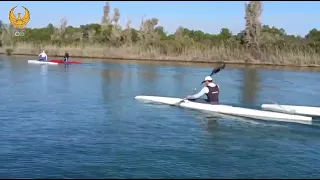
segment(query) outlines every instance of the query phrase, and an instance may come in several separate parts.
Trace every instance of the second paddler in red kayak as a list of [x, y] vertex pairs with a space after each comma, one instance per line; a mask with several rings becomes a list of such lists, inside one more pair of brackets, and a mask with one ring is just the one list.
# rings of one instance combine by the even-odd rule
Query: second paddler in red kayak
[[68, 60], [70, 59], [70, 56], [68, 52], [66, 50], [65, 53], [63, 57], [63, 59], [57, 60], [50, 60], [50, 62], [53, 62], [61, 64], [82, 64], [82, 62], [78, 61], [72, 61]]
[[69, 58], [69, 54], [66, 50], [65, 53], [65, 54], [63, 58], [65, 63], [67, 63]]

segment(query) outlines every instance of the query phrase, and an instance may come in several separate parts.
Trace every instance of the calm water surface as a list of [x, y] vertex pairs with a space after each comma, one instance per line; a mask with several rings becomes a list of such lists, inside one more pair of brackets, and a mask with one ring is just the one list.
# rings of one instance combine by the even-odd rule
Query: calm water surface
[[[89, 61], [83, 65], [63, 66], [49, 66], [30, 64], [24, 61], [32, 57], [12, 57], [0, 56], [0, 178], [102, 178], [106, 177], [125, 178], [278, 178], [316, 178], [320, 176], [320, 128], [316, 123], [312, 125], [252, 120], [228, 116], [216, 117], [211, 114], [180, 108], [139, 102], [133, 98], [137, 95], [148, 95], [182, 97], [191, 93], [194, 87], [200, 89], [199, 84], [214, 66], [209, 64], [203, 67], [168, 64], [141, 63], [125, 61]], [[318, 72], [308, 72], [286, 71], [247, 68], [241, 69], [228, 67], [215, 77], [221, 88], [221, 101], [225, 103], [259, 105], [263, 103], [272, 103], [320, 106], [319, 86], [320, 76]]]

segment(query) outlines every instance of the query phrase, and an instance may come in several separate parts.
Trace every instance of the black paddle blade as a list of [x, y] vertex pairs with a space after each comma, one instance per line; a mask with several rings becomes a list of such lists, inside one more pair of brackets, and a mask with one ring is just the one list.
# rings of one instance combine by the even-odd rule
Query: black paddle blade
[[[211, 76], [219, 72], [224, 69], [226, 65], [224, 64], [219, 67], [214, 69], [213, 70], [210, 75]], [[206, 81], [202, 81], [201, 84], [202, 84]]]
[[225, 68], [225, 64], [223, 64], [223, 65], [217, 68], [213, 69], [213, 70], [210, 75], [211, 76], [219, 72]]

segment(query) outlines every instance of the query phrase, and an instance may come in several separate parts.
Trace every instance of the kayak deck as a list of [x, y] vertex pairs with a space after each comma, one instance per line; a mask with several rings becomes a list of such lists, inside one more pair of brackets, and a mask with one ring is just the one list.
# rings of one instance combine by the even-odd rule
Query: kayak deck
[[312, 117], [293, 115], [282, 113], [265, 111], [261, 110], [247, 109], [248, 108], [235, 107], [228, 105], [216, 105], [199, 103], [181, 99], [179, 98], [164, 97], [154, 96], [136, 96], [135, 99], [141, 100], [161, 103], [170, 105], [174, 105], [186, 108], [200, 110], [213, 112], [237, 116], [250, 118], [262, 120], [266, 120], [281, 121], [292, 122], [299, 121], [310, 122], [312, 121]]
[[66, 63], [62, 60], [50, 60], [50, 62], [52, 62], [60, 64], [82, 64], [82, 62], [78, 61], [69, 61]]
[[45, 61], [33, 60], [28, 60], [28, 63], [37, 64], [43, 64], [54, 65], [58, 65], [58, 63]]
[[273, 104], [262, 104], [261, 107], [264, 110], [272, 111], [276, 112], [289, 113], [287, 114], [305, 115], [312, 116], [316, 117], [316, 116], [320, 117], [320, 107], [302, 106], [285, 105]]

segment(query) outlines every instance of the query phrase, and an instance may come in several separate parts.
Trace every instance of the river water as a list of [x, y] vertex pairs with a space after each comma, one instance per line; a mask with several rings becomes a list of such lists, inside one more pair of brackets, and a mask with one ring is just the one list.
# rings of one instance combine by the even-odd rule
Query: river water
[[[28, 64], [26, 60], [33, 57], [11, 56], [0, 56], [0, 178], [105, 178], [109, 177], [122, 178], [315, 178], [320, 176], [320, 127], [315, 123], [311, 125], [266, 121], [260, 121], [234, 117], [215, 117], [207, 113], [163, 105], [148, 104], [135, 100], [136, 95], [146, 95], [184, 97], [196, 87], [200, 89], [199, 84], [215, 65], [201, 65], [158, 63], [127, 61], [110, 61], [86, 60], [84, 65], [57, 66]], [[320, 106], [319, 86], [320, 76], [317, 70], [310, 72], [305, 71], [250, 68], [234, 68], [228, 65], [225, 69], [214, 77], [221, 88], [221, 103], [261, 105], [263, 103], [272, 103]]]

